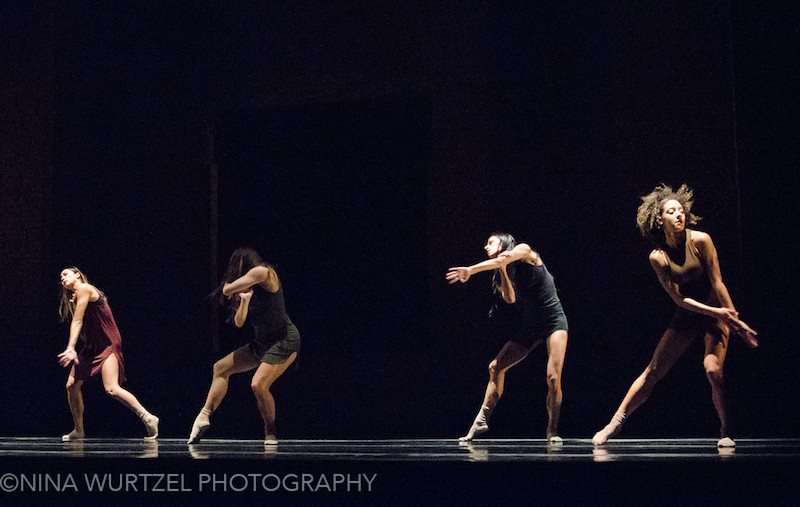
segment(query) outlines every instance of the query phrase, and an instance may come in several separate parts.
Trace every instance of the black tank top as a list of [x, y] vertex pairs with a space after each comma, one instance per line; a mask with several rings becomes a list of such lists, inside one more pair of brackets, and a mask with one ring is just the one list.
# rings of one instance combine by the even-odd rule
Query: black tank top
[[549, 307], [560, 303], [555, 285], [553, 276], [548, 271], [544, 264], [537, 266], [521, 261], [513, 263], [513, 280], [517, 297], [540, 308]]
[[253, 286], [253, 293], [248, 310], [248, 319], [253, 327], [257, 339], [264, 335], [270, 335], [285, 330], [290, 322], [289, 318], [286, 312], [284, 298], [281, 284], [277, 292], [273, 293], [269, 292], [259, 285]]

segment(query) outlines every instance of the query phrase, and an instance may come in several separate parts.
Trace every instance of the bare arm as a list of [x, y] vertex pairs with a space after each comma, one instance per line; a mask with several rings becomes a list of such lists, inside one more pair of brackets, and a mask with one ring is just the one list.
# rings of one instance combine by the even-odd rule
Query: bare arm
[[513, 284], [508, 276], [506, 266], [502, 266], [499, 270], [500, 276], [500, 284], [499, 289], [503, 298], [506, 303], [511, 304], [516, 303], [516, 295], [515, 290]]
[[716, 249], [710, 236], [704, 233], [694, 232], [694, 239], [703, 260], [706, 266], [706, 270], [713, 290], [723, 308], [728, 310], [723, 316], [722, 320], [730, 326], [732, 330], [744, 340], [749, 347], [757, 347], [757, 342], [755, 338], [756, 332], [745, 323], [739, 319], [739, 315], [735, 308], [726, 286], [723, 282]]
[[669, 275], [669, 270], [667, 260], [663, 251], [655, 250], [650, 254], [650, 262], [662, 286], [667, 293], [677, 306], [684, 309], [713, 317], [730, 326], [734, 332], [742, 337], [749, 346], [754, 347], [758, 345], [755, 339], [756, 332], [739, 319], [728, 292], [722, 280], [716, 252], [710, 237], [706, 234], [694, 231], [693, 239], [698, 247], [704, 262], [714, 291], [721, 306], [717, 307], [707, 305], [696, 300], [682, 295], [679, 286], [673, 282]]
[[242, 276], [234, 281], [224, 284], [222, 293], [226, 296], [230, 296], [237, 293], [246, 291], [254, 285], [267, 282], [267, 289], [271, 292], [276, 292], [279, 288], [279, 281], [276, 273], [272, 268], [265, 266], [255, 266]]
[[234, 316], [234, 323], [236, 326], [241, 328], [244, 324], [246, 320], [248, 312], [250, 300], [253, 294], [252, 288], [248, 290], [243, 292], [238, 293], [239, 301], [239, 305]]
[[686, 297], [681, 294], [679, 286], [671, 279], [667, 261], [663, 252], [659, 250], [654, 250], [650, 255], [650, 262], [657, 276], [660, 283], [664, 289], [677, 306], [684, 309], [713, 317], [722, 319], [726, 309], [722, 308], [714, 307], [704, 304], [692, 298]]
[[512, 262], [532, 257], [532, 250], [527, 244], [521, 243], [512, 250], [508, 252], [504, 252], [496, 257], [473, 265], [468, 267], [451, 267], [446, 276], [450, 284], [458, 282], [465, 283], [474, 273], [503, 268]]
[[59, 363], [65, 367], [77, 359], [77, 354], [75, 349], [83, 324], [83, 320], [92, 292], [90, 288], [84, 285], [77, 289], [74, 294], [75, 306], [70, 326], [70, 333], [67, 347], [58, 357]]

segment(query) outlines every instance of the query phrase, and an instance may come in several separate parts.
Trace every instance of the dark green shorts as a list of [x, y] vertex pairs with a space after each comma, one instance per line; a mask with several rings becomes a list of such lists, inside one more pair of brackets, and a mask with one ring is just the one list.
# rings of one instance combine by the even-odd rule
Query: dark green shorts
[[286, 332], [277, 337], [278, 339], [265, 346], [255, 342], [250, 344], [251, 351], [255, 357], [259, 357], [261, 362], [272, 364], [281, 364], [287, 361], [292, 354], [299, 351], [300, 347], [300, 333], [294, 325], [290, 322], [286, 329]]

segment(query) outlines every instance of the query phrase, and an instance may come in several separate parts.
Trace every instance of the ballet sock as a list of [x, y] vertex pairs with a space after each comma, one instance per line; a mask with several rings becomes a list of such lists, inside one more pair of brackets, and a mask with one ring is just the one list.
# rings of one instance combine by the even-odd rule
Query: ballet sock
[[596, 433], [592, 439], [593, 445], [602, 445], [610, 438], [616, 435], [621, 429], [623, 424], [626, 419], [626, 414], [622, 411], [617, 411], [612, 418], [609, 424], [607, 425], [601, 430]]
[[489, 430], [488, 424], [488, 420], [490, 413], [490, 408], [486, 406], [483, 406], [476, 417], [467, 435], [459, 438], [459, 441], [471, 441], [476, 436]]
[[548, 444], [553, 445], [559, 445], [563, 444], [563, 440], [560, 436], [554, 435], [552, 435], [548, 437]]
[[265, 445], [277, 445], [278, 443], [276, 436], [273, 434], [266, 436], [264, 442]]
[[735, 443], [734, 440], [729, 437], [724, 437], [718, 441], [717, 446], [719, 448], [731, 448], [735, 447]]
[[85, 438], [84, 437], [84, 432], [73, 429], [70, 433], [63, 435], [61, 438], [62, 441], [71, 441], [81, 439]]
[[146, 410], [142, 409], [141, 411], [137, 412], [137, 414], [145, 425], [147, 430], [147, 436], [144, 438], [150, 440], [155, 440], [158, 436], [158, 432], [159, 418]]
[[198, 415], [195, 420], [192, 427], [189, 439], [186, 444], [191, 444], [199, 442], [205, 432], [210, 426], [210, 419], [211, 411], [205, 408], [203, 408]]

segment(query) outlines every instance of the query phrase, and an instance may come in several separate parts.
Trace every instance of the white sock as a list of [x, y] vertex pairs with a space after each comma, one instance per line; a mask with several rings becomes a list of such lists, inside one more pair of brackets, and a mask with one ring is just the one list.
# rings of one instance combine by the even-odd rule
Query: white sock
[[610, 423], [601, 430], [596, 433], [592, 439], [593, 445], [602, 445], [610, 438], [616, 435], [621, 429], [626, 417], [626, 413], [619, 411], [614, 414]]
[[735, 443], [734, 440], [729, 437], [725, 437], [721, 439], [717, 442], [717, 447], [727, 448], [731, 448], [735, 447]]
[[486, 406], [483, 406], [476, 417], [467, 435], [459, 438], [459, 441], [471, 441], [476, 436], [489, 430], [488, 424], [488, 420], [490, 412], [490, 408]]
[[191, 444], [199, 442], [205, 432], [210, 426], [210, 419], [211, 411], [207, 409], [203, 408], [198, 415], [195, 420], [192, 427], [189, 439], [186, 444]]
[[153, 440], [158, 437], [158, 432], [159, 418], [150, 413], [146, 410], [142, 409], [142, 411], [138, 414], [140, 418], [145, 425], [147, 430], [147, 435], [144, 439]]
[[83, 439], [84, 438], [84, 434], [83, 432], [79, 432], [75, 429], [73, 429], [70, 433], [63, 435], [61, 438], [62, 441], [70, 441], [74, 440]]

